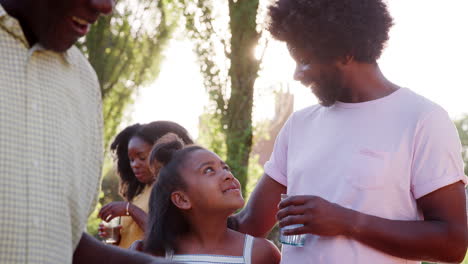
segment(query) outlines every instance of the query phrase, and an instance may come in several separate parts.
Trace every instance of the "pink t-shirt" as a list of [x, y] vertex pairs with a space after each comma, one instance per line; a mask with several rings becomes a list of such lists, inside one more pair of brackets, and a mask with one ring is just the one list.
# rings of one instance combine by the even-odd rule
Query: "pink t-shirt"
[[[461, 144], [455, 127], [445, 111], [439, 106], [404, 87], [387, 96], [376, 100], [360, 103], [337, 103], [330, 107], [316, 105], [294, 113], [288, 120], [277, 137], [274, 149], [269, 161], [265, 165], [265, 173], [286, 187], [289, 195], [316, 195], [330, 201], [366, 214], [397, 220], [419, 220], [423, 218], [417, 207], [416, 199], [447, 185], [460, 181], [466, 182], [461, 154]], [[301, 263], [348, 263], [420, 263], [394, 257], [371, 248], [354, 240], [338, 237], [322, 237], [308, 234], [304, 248], [283, 245], [282, 263], [292, 264]]]

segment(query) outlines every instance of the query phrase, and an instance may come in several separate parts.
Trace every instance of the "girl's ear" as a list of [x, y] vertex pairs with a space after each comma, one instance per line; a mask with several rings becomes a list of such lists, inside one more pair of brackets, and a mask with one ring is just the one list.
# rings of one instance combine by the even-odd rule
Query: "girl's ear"
[[180, 209], [184, 210], [188, 210], [192, 208], [191, 202], [187, 194], [182, 191], [176, 191], [171, 194], [171, 200], [174, 205]]

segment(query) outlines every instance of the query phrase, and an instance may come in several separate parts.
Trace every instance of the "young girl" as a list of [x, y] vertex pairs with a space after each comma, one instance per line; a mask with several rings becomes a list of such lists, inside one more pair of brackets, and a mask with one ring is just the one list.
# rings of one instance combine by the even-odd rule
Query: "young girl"
[[270, 264], [279, 263], [280, 259], [280, 254], [278, 250], [272, 243], [265, 239], [252, 237], [227, 228], [227, 218], [238, 209], [243, 207], [244, 201], [241, 193], [239, 181], [234, 177], [226, 164], [215, 154], [201, 147], [192, 145], [184, 147], [179, 141], [159, 144], [154, 147], [150, 155], [150, 164], [163, 164], [150, 197], [148, 227], [145, 234], [144, 251], [152, 255], [163, 256], [176, 262], [193, 263], [241, 263], [252, 264], [266, 263]]

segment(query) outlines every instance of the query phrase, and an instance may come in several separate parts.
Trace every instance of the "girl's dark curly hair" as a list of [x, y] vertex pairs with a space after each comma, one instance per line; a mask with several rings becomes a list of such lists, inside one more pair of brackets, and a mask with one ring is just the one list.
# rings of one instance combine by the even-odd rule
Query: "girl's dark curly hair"
[[130, 161], [128, 155], [128, 144], [132, 137], [137, 137], [149, 144], [152, 145], [161, 137], [168, 133], [173, 133], [180, 137], [185, 144], [193, 144], [193, 142], [185, 128], [175, 122], [167, 121], [157, 121], [146, 124], [135, 124], [128, 127], [121, 131], [115, 138], [110, 147], [111, 151], [115, 154], [115, 158], [117, 162], [117, 171], [120, 177], [120, 193], [123, 198], [128, 201], [132, 201], [134, 197], [141, 193], [145, 186], [145, 184], [138, 181], [134, 174], [130, 165]]
[[381, 0], [277, 0], [268, 10], [270, 20], [268, 29], [274, 38], [285, 42], [291, 47], [299, 49], [311, 54], [320, 62], [329, 62], [351, 56], [355, 61], [367, 63], [374, 63], [380, 56], [388, 37], [388, 32], [393, 23], [385, 3]]
[[175, 206], [171, 200], [171, 196], [174, 191], [181, 190], [186, 190], [187, 186], [180, 172], [182, 168], [192, 152], [205, 149], [201, 147], [193, 145], [184, 147], [180, 141], [172, 141], [172, 142], [157, 144], [151, 152], [149, 162], [153, 164], [156, 160], [163, 165], [159, 172], [159, 175], [151, 194], [149, 202], [148, 224], [145, 234], [144, 247], [144, 251], [150, 254], [159, 255], [164, 255], [165, 251], [177, 250], [177, 240], [180, 236], [189, 232], [190, 228], [188, 223], [180, 209]]

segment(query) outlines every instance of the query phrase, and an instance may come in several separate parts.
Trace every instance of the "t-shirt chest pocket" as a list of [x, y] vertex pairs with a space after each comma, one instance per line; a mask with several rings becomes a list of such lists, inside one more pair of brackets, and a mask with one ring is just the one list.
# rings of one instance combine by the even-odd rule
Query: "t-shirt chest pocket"
[[360, 189], [377, 189], [385, 187], [389, 160], [389, 152], [376, 151], [366, 148], [360, 148], [357, 152], [353, 153], [349, 159], [348, 167], [348, 171], [345, 171], [347, 181], [353, 186]]

